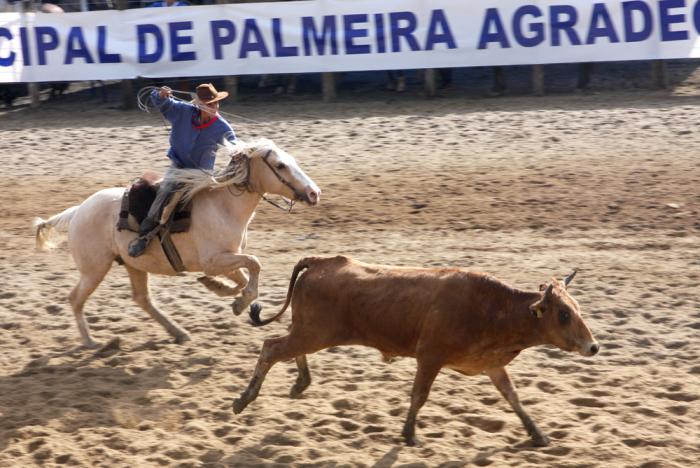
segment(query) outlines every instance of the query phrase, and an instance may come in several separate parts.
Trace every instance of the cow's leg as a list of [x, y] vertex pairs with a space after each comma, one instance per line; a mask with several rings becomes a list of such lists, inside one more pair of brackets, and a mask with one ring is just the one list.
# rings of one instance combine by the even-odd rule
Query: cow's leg
[[505, 368], [497, 368], [484, 372], [489, 376], [493, 383], [504, 397], [510, 404], [521, 420], [529, 435], [530, 435], [535, 446], [547, 446], [549, 443], [549, 438], [543, 434], [522, 407], [514, 387]]
[[424, 360], [418, 359], [417, 364], [417, 370], [412, 391], [410, 408], [403, 429], [402, 434], [407, 445], [412, 446], [416, 445], [415, 434], [415, 426], [417, 414], [427, 399], [433, 382], [442, 367], [439, 363], [432, 360]]
[[235, 315], [239, 315], [258, 295], [258, 281], [261, 265], [258, 259], [254, 256], [242, 254], [227, 253], [223, 253], [207, 259], [203, 262], [204, 268], [204, 273], [209, 276], [224, 275], [232, 272], [240, 268], [244, 268], [248, 270], [249, 274], [249, 279], [247, 285], [243, 288], [241, 296], [236, 298], [233, 303], [233, 311]]
[[296, 345], [304, 342], [293, 339], [292, 334], [286, 336], [265, 340], [252, 378], [248, 386], [238, 399], [234, 400], [233, 407], [234, 412], [238, 414], [244, 410], [246, 406], [257, 398], [260, 389], [266, 375], [274, 364], [280, 361], [291, 359], [306, 352], [302, 345]]
[[148, 286], [148, 273], [126, 266], [127, 271], [130, 279], [132, 290], [132, 296], [135, 302], [154, 319], [174, 338], [176, 343], [180, 344], [190, 340], [189, 334], [176, 323], [166, 315], [161, 312], [151, 301]]
[[89, 327], [85, 319], [83, 311], [84, 305], [87, 299], [94, 291], [104, 278], [111, 266], [111, 262], [105, 266], [89, 271], [81, 271], [81, 275], [78, 284], [74, 287], [69, 296], [69, 300], [71, 304], [75, 318], [81, 337], [83, 346], [90, 348], [95, 348], [99, 346], [92, 338], [90, 334]]
[[296, 361], [298, 370], [298, 374], [297, 379], [290, 392], [290, 396], [293, 398], [299, 397], [303, 392], [311, 383], [311, 379], [305, 354], [296, 357]]

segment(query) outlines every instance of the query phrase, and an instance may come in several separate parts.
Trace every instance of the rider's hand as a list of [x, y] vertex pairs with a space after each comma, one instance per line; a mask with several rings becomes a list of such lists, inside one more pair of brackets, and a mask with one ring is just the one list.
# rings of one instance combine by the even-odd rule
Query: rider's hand
[[164, 99], [170, 97], [172, 94], [172, 90], [168, 86], [164, 86], [159, 89], [159, 94], [160, 98]]

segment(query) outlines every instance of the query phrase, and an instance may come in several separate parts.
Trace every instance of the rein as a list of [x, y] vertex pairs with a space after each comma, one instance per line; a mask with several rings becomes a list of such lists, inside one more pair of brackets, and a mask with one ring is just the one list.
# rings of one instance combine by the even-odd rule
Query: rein
[[284, 206], [268, 198], [264, 195], [262, 195], [263, 200], [267, 202], [277, 208], [287, 213], [291, 213], [293, 207], [296, 202], [293, 200], [289, 200], [283, 197], [282, 196], [283, 201], [286, 206]]
[[[282, 197], [284, 204], [280, 204], [269, 198], [264, 194], [260, 194], [263, 200], [277, 208], [288, 213], [290, 213], [297, 200], [303, 198], [305, 194], [299, 191], [288, 181], [278, 173], [268, 160], [272, 150], [268, 150], [262, 159], [279, 181], [292, 190], [296, 198], [292, 200]], [[245, 182], [236, 185], [248, 191], [253, 191], [250, 182], [250, 157], [246, 157], [247, 171]]]

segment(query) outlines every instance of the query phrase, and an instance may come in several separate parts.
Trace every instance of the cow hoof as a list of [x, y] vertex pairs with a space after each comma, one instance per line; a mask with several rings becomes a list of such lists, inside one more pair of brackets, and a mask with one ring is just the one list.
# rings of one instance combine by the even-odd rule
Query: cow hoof
[[191, 336], [188, 333], [184, 332], [183, 333], [179, 333], [175, 336], [174, 341], [177, 344], [183, 344], [187, 342], [192, 340]]
[[239, 398], [234, 400], [232, 407], [235, 414], [239, 414], [244, 410], [247, 405], [247, 402]]
[[549, 445], [550, 444], [550, 440], [548, 436], [544, 435], [539, 435], [532, 438], [534, 446], [539, 447], [545, 447]]
[[413, 435], [409, 435], [404, 433], [403, 435], [405, 444], [410, 447], [413, 447], [417, 445], [417, 440], [415, 436]]
[[298, 384], [296, 384], [291, 388], [290, 395], [291, 398], [300, 398], [305, 389], [309, 386], [310, 382], [307, 383]]
[[406, 446], [413, 447], [417, 446], [418, 444], [416, 439], [414, 438], [405, 438], [405, 442]]

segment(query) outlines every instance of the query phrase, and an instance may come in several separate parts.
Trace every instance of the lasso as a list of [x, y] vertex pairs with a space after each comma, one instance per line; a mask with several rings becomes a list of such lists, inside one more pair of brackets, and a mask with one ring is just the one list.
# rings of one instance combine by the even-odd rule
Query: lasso
[[[228, 118], [240, 119], [258, 124], [261, 122], [240, 115], [222, 111], [220, 110], [217, 111], [205, 104], [194, 101], [196, 97], [196, 93], [185, 91], [171, 89], [171, 98], [176, 101], [188, 103], [202, 110], [204, 110], [213, 114], [218, 113]], [[138, 108], [143, 111], [149, 113], [154, 109], [158, 111], [158, 107], [150, 100], [150, 96], [153, 90], [160, 90], [160, 87], [154, 86], [145, 86], [138, 91], [137, 96], [137, 100]], [[175, 96], [175, 94], [185, 95], [190, 99], [185, 99]]]

